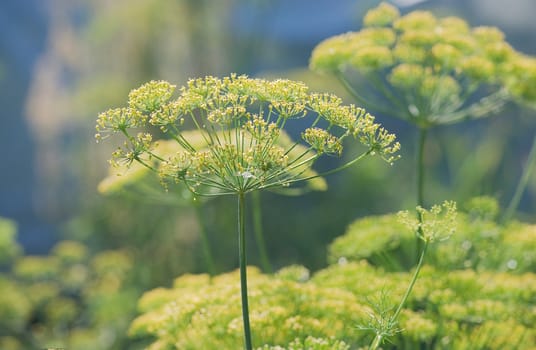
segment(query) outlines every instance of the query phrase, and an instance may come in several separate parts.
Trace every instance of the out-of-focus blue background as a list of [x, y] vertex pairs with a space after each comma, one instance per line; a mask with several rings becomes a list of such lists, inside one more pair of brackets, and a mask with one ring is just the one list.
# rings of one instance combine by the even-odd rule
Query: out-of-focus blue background
[[[44, 253], [60, 235], [64, 235], [70, 222], [102, 200], [95, 187], [105, 173], [109, 150], [95, 147], [93, 137], [96, 114], [104, 109], [124, 103], [129, 90], [149, 79], [166, 79], [182, 85], [189, 77], [226, 74], [232, 72], [303, 79], [319, 89], [342, 91], [333, 82], [306, 72], [309, 56], [314, 46], [327, 37], [359, 28], [364, 12], [379, 2], [375, 1], [338, 0], [190, 0], [134, 1], [94, 0], [3, 0], [0, 4], [0, 151], [0, 215], [15, 220], [19, 227], [19, 239], [30, 253]], [[536, 114], [527, 110], [510, 107], [501, 115], [464, 127], [460, 137], [474, 134], [476, 139], [497, 138], [496, 143], [490, 142], [481, 152], [501, 152], [485, 175], [486, 185], [478, 188], [468, 185], [467, 193], [496, 195], [503, 205], [509, 200], [536, 129]], [[516, 49], [531, 55], [536, 54], [536, 2], [532, 0], [452, 0], [422, 1], [400, 0], [395, 3], [405, 12], [418, 8], [431, 9], [438, 15], [454, 14], [463, 17], [473, 25], [494, 25], [503, 30], [509, 43]], [[395, 170], [380, 176], [384, 181], [399, 182], [395, 187], [373, 182], [377, 190], [348, 199], [346, 188], [361, 179], [337, 176], [327, 180], [334, 190], [328, 194], [289, 200], [291, 204], [311, 210], [326, 203], [345, 203], [345, 213], [338, 218], [337, 236], [350, 219], [369, 212], [396, 210], [398, 206], [411, 204], [411, 199], [400, 198], [412, 193], [413, 180], [410, 173]], [[412, 140], [408, 126], [381, 116], [390, 129], [399, 134], [408, 153], [404, 162], [412, 162]], [[536, 208], [536, 181], [534, 177], [522, 202], [521, 215], [529, 219]], [[441, 184], [445, 190], [433, 192], [438, 199], [456, 184], [463, 184], [464, 173], [455, 181], [446, 175]], [[436, 169], [446, 172], [443, 157], [437, 156]], [[306, 212], [294, 225], [307, 221], [312, 212]], [[468, 153], [478, 149], [479, 145], [466, 142]], [[277, 210], [270, 207], [270, 196], [264, 206], [277, 217]], [[429, 150], [432, 154], [443, 151], [440, 147]], [[450, 132], [455, 134], [459, 129], [451, 128]], [[398, 188], [400, 195], [391, 193]]]

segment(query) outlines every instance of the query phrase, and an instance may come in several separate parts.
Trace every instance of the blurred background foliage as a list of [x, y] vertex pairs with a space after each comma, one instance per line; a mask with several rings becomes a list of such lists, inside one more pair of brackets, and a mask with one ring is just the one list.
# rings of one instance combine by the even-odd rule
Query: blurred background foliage
[[[352, 102], [337, 81], [306, 70], [312, 48], [326, 37], [360, 28], [363, 13], [379, 1], [235, 0], [52, 0], [31, 6], [12, 0], [0, 4], [2, 29], [0, 52], [0, 101], [3, 105], [0, 139], [5, 154], [1, 183], [0, 215], [14, 219], [20, 228], [18, 245], [15, 241], [14, 224], [2, 220], [0, 240], [1, 290], [14, 299], [2, 303], [0, 320], [13, 320], [1, 335], [1, 349], [17, 349], [17, 343], [29, 338], [51, 346], [63, 339], [67, 329], [82, 329], [73, 336], [88, 340], [103, 339], [102, 348], [126, 348], [125, 331], [134, 314], [135, 300], [144, 291], [157, 286], [169, 286], [174, 277], [187, 272], [205, 272], [200, 232], [207, 231], [217, 273], [236, 268], [234, 226], [235, 202], [230, 198], [218, 198], [194, 207], [181, 206], [172, 199], [159, 202], [124, 191], [104, 197], [96, 192], [98, 182], [108, 174], [106, 161], [114, 145], [96, 146], [93, 139], [96, 114], [109, 107], [122, 104], [130, 90], [151, 79], [165, 79], [182, 86], [190, 77], [244, 73], [252, 76], [281, 77], [304, 81], [312, 90], [333, 92]], [[271, 263], [277, 268], [297, 262], [314, 271], [327, 266], [327, 245], [345, 232], [347, 226], [357, 218], [372, 214], [383, 214], [414, 206], [414, 131], [402, 122], [379, 114], [377, 119], [398, 136], [403, 146], [402, 159], [389, 168], [373, 158], [327, 179], [329, 189], [292, 198], [269, 193], [262, 194], [263, 229]], [[474, 196], [487, 195], [497, 198], [501, 207], [508, 205], [527, 157], [536, 126], [535, 111], [510, 105], [496, 116], [431, 131], [427, 149], [426, 193], [430, 204], [449, 199], [457, 200], [461, 205]], [[506, 33], [506, 40], [518, 51], [536, 55], [536, 23], [532, 18], [536, 5], [528, 0], [516, 0], [506, 6], [499, 0], [441, 0], [419, 1], [398, 0], [402, 13], [417, 9], [429, 9], [438, 15], [458, 15], [473, 25], [495, 25]], [[532, 176], [517, 217], [533, 223], [536, 209], [536, 176]], [[96, 261], [119, 258], [124, 269], [111, 277]], [[260, 259], [251, 233], [249, 263], [260, 266]], [[105, 278], [113, 278], [114, 291], [101, 291], [99, 285]], [[62, 258], [62, 249], [83, 252], [82, 256]], [[69, 347], [82, 349], [83, 340], [74, 339]], [[32, 292], [47, 284], [48, 296]], [[79, 277], [75, 282], [63, 278], [71, 273]]]

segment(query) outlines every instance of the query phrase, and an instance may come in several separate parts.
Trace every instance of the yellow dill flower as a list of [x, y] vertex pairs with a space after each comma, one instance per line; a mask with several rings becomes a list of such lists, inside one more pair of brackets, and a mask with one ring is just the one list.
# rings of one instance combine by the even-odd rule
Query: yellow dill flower
[[[377, 153], [389, 159], [399, 146], [390, 147], [394, 142], [394, 136], [384, 131], [378, 133], [379, 127], [364, 110], [350, 106], [342, 106], [340, 100], [309, 93], [307, 87], [302, 83], [282, 79], [270, 81], [233, 75], [222, 79], [211, 77], [191, 80], [176, 100], [169, 100], [175, 86], [164, 82], [151, 82], [133, 91], [129, 98], [129, 108], [111, 110], [102, 114], [98, 120], [98, 131], [124, 134], [126, 142], [113, 153], [112, 165], [129, 169], [135, 162], [159, 174], [164, 182], [184, 183], [192, 192], [204, 192], [208, 195], [227, 193], [245, 193], [256, 189], [286, 186], [314, 175], [308, 170], [317, 158], [324, 153], [338, 155], [342, 153], [342, 140], [347, 137], [353, 137], [370, 147], [369, 153]], [[293, 119], [306, 117], [316, 126], [304, 130], [303, 141], [310, 147], [303, 149], [298, 142], [282, 145], [278, 141], [282, 134], [283, 126]], [[178, 148], [173, 154], [166, 153], [155, 143], [150, 133], [140, 132], [135, 136], [130, 133], [130, 129], [139, 127], [148, 120], [177, 142]], [[204, 143], [202, 147], [189, 141], [192, 132], [182, 130], [186, 120], [195, 126]], [[133, 181], [145, 175], [139, 166], [125, 182]], [[324, 119], [329, 125], [326, 131], [315, 124]], [[378, 62], [378, 54], [370, 58]], [[301, 149], [302, 153], [296, 154]]]
[[397, 8], [385, 2], [382, 2], [375, 8], [369, 10], [365, 15], [363, 21], [363, 25], [367, 27], [384, 27], [392, 24], [395, 20], [399, 18], [400, 14]]
[[438, 22], [436, 18], [431, 12], [427, 11], [413, 11], [394, 21], [393, 26], [396, 29], [400, 31], [419, 30], [433, 30], [436, 26]]
[[505, 37], [503, 32], [496, 27], [484, 26], [481, 26], [473, 28], [472, 33], [475, 39], [482, 43], [490, 43], [503, 41]]
[[400, 326], [403, 330], [405, 336], [417, 342], [429, 342], [433, 340], [437, 333], [438, 329], [438, 325], [431, 320], [424, 317], [422, 314], [408, 310], [404, 310], [401, 314], [400, 321]]
[[428, 47], [432, 45], [438, 41], [438, 35], [433, 31], [428, 30], [424, 29], [412, 29], [405, 31], [401, 34], [400, 38], [400, 42], [410, 45], [424, 47]]
[[418, 234], [421, 239], [428, 242], [439, 241], [447, 239], [456, 231], [456, 218], [457, 212], [455, 203], [451, 201], [446, 201], [441, 205], [433, 205], [429, 211], [421, 207], [417, 207], [417, 210], [421, 218], [420, 220], [416, 218], [407, 211], [403, 211], [398, 214], [400, 221], [404, 223], [411, 229]]
[[394, 86], [402, 88], [412, 88], [419, 85], [424, 77], [425, 73], [423, 67], [419, 65], [413, 64], [402, 63], [394, 68], [391, 73], [388, 77], [390, 83]]
[[438, 62], [442, 70], [451, 70], [455, 68], [458, 64], [460, 58], [462, 54], [457, 48], [448, 44], [438, 43], [433, 46], [431, 50], [433, 58]]
[[390, 46], [394, 44], [397, 38], [396, 34], [394, 30], [390, 28], [363, 28], [359, 33], [358, 39], [362, 42], [369, 44], [381, 46]]
[[[525, 101], [531, 100], [530, 83], [524, 84], [527, 79], [520, 76], [516, 79], [511, 72], [518, 54], [504, 40], [504, 35], [499, 29], [492, 27], [481, 27], [471, 28], [465, 20], [452, 16], [438, 19], [429, 11], [413, 11], [401, 17], [394, 6], [383, 4], [372, 10], [365, 16], [365, 27], [359, 31], [326, 39], [313, 50], [310, 65], [311, 69], [335, 74], [355, 98], [364, 105], [382, 112], [411, 122], [422, 128], [440, 124], [449, 124], [469, 118], [481, 117], [500, 108], [512, 97], [509, 92]], [[358, 91], [351, 85], [356, 77], [360, 77], [363, 91]], [[443, 80], [448, 86], [438, 89], [433, 87]], [[427, 73], [426, 77], [418, 74], [417, 69]], [[406, 65], [411, 65], [412, 70], [411, 75]], [[523, 87], [515, 89], [516, 84]], [[384, 13], [392, 13], [391, 17]], [[352, 71], [360, 73], [356, 76]]]
[[460, 74], [464, 74], [468, 76], [477, 81], [482, 80], [493, 80], [495, 68], [493, 63], [485, 58], [477, 56], [471, 56], [462, 60], [460, 67]]
[[466, 21], [458, 17], [453, 16], [450, 16], [439, 19], [439, 27], [441, 31], [451, 33], [466, 34], [470, 32], [470, 27]]
[[413, 63], [414, 64], [419, 64], [425, 60], [428, 56], [428, 52], [423, 48], [418, 46], [412, 45], [406, 43], [398, 42], [393, 49], [393, 55], [395, 59], [403, 64]]
[[349, 33], [332, 37], [323, 41], [316, 46], [312, 53], [310, 60], [310, 65], [311, 69], [323, 72], [330, 72], [339, 70], [341, 66], [346, 64], [349, 57], [351, 57], [355, 48], [355, 33]]
[[359, 69], [366, 70], [374, 70], [379, 69], [393, 65], [393, 59], [391, 51], [387, 48], [382, 46], [370, 46], [368, 47], [364, 47], [356, 51], [349, 61], [352, 67]]

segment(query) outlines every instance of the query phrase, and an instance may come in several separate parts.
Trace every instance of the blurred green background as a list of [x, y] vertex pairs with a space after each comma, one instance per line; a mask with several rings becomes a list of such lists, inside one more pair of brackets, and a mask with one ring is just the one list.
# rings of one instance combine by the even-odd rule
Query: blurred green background
[[[97, 193], [97, 185], [106, 175], [113, 143], [96, 145], [93, 137], [96, 115], [103, 110], [124, 104], [130, 90], [151, 79], [164, 79], [181, 86], [188, 78], [209, 75], [221, 76], [234, 72], [251, 76], [280, 77], [305, 81], [313, 90], [333, 92], [352, 102], [338, 83], [330, 78], [309, 72], [307, 68], [310, 52], [318, 42], [333, 35], [360, 28], [362, 15], [379, 1], [330, 0], [26, 0], [3, 0], [0, 6], [0, 81], [2, 170], [0, 174], [0, 216], [10, 219], [18, 225], [18, 242], [28, 254], [47, 254], [58, 240], [67, 239], [82, 242], [91, 256], [103, 251], [119, 251], [128, 256], [128, 300], [134, 300], [143, 291], [159, 285], [169, 285], [173, 278], [183, 273], [205, 271], [199, 230], [206, 230], [213, 251], [216, 273], [236, 268], [235, 198], [217, 198], [196, 208], [152, 201], [127, 193], [105, 196]], [[401, 161], [388, 168], [379, 160], [369, 159], [346, 171], [328, 178], [328, 191], [289, 197], [268, 193], [262, 193], [263, 228], [270, 261], [276, 268], [297, 262], [315, 270], [326, 265], [326, 245], [342, 234], [350, 221], [368, 214], [382, 214], [413, 207], [415, 203], [415, 183], [413, 169], [415, 131], [408, 124], [378, 114], [377, 119], [398, 136], [403, 148]], [[461, 203], [477, 195], [493, 195], [504, 208], [512, 195], [526, 160], [536, 128], [536, 112], [509, 104], [502, 112], [491, 117], [434, 130], [426, 146], [428, 174], [426, 184], [428, 206], [450, 198]], [[517, 51], [536, 55], [536, 2], [529, 0], [512, 0], [506, 5], [500, 0], [450, 0], [422, 1], [401, 0], [393, 2], [405, 13], [415, 9], [431, 9], [439, 16], [458, 15], [473, 25], [495, 25], [505, 32], [507, 40]], [[536, 179], [533, 175], [516, 217], [531, 222], [536, 222]], [[260, 265], [260, 260], [251, 233], [249, 264]], [[327, 161], [333, 163], [343, 161], [334, 158]]]

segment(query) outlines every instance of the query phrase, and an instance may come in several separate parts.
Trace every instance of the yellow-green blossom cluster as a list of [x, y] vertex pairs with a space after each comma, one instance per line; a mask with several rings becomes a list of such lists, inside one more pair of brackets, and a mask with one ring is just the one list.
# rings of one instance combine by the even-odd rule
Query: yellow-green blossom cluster
[[[100, 182], [98, 188], [101, 193], [108, 194], [112, 194], [122, 190], [127, 190], [132, 193], [141, 193], [146, 199], [149, 194], [159, 193], [161, 188], [157, 172], [156, 174], [140, 163], [136, 162], [131, 164], [113, 164], [109, 169], [109, 175]], [[175, 159], [182, 154], [187, 156], [180, 144], [172, 139], [170, 140], [159, 140], [152, 143], [151, 148], [154, 153], [158, 154], [164, 159]], [[306, 182], [306, 190], [323, 191], [327, 189], [325, 178], [316, 176], [319, 175], [311, 168], [310, 164], [304, 164], [291, 170], [296, 174], [301, 174], [306, 178], [310, 178]], [[307, 149], [304, 145], [297, 144], [288, 136], [284, 130], [281, 130], [277, 139], [277, 145], [284, 149], [290, 149], [288, 157], [292, 159], [296, 158], [300, 155], [306, 153]], [[197, 130], [188, 130], [181, 133], [184, 139], [188, 141], [195, 149], [201, 150], [207, 148], [207, 144], [201, 132]], [[174, 186], [171, 188], [167, 187], [167, 191], [172, 191], [179, 196], [174, 196], [174, 203], [189, 205], [191, 204], [191, 196], [187, 196], [188, 191], [184, 187], [178, 186]], [[253, 121], [248, 121], [244, 127], [250, 129], [252, 133], [257, 132], [261, 138], [260, 132]], [[166, 171], [162, 163], [160, 171]], [[315, 153], [309, 151], [309, 157]], [[219, 138], [224, 136], [220, 133]], [[159, 197], [161, 201], [163, 197]]]
[[45, 346], [61, 346], [67, 348], [112, 348], [117, 339], [123, 338], [129, 321], [133, 312], [133, 305], [137, 297], [136, 292], [124, 287], [133, 263], [123, 251], [107, 251], [91, 256], [86, 246], [76, 241], [59, 241], [47, 256], [17, 256], [0, 274], [0, 348], [5, 349], [20, 350]]
[[258, 350], [349, 350], [350, 348], [345, 342], [331, 338], [317, 338], [310, 336], [303, 340], [298, 338], [294, 340], [287, 346], [272, 346], [266, 345], [257, 349]]
[[[311, 277], [304, 267], [290, 266], [273, 275], [264, 275], [254, 268], [249, 268], [251, 317], [254, 346], [259, 349], [366, 349], [370, 341], [370, 333], [357, 326], [376, 321], [388, 320], [412, 276], [402, 262], [395, 271], [386, 271], [386, 266], [378, 263], [374, 266], [364, 260], [369, 258], [358, 254], [336, 258], [332, 249], [332, 265], [317, 272]], [[532, 271], [502, 272], [472, 268], [447, 269], [439, 263], [433, 247], [451, 244], [450, 240], [431, 246], [430, 257], [431, 265], [424, 266], [397, 324], [390, 340], [381, 347], [387, 350], [402, 349], [447, 349], [470, 348], [471, 341], [477, 341], [480, 348], [494, 350], [507, 349], [530, 350], [536, 338], [536, 309], [533, 304], [536, 297], [536, 276]], [[139, 301], [140, 316], [132, 323], [130, 331], [132, 336], [152, 335], [155, 339], [148, 349], [219, 348], [240, 348], [242, 339], [237, 277], [238, 271], [213, 277], [206, 275], [185, 275], [176, 279], [172, 288], [158, 288], [146, 293]], [[406, 231], [408, 246], [400, 244], [398, 250], [414, 246], [414, 232], [396, 221], [396, 215], [378, 217], [371, 217], [361, 221], [365, 240], [373, 240], [373, 235], [395, 237], [398, 230]], [[385, 259], [405, 259], [404, 254], [397, 254], [393, 251], [384, 251]], [[471, 220], [469, 216], [459, 215], [457, 220], [461, 222]], [[354, 235], [356, 249], [360, 250], [358, 234]], [[465, 234], [465, 226], [452, 240]], [[479, 226], [484, 236], [488, 227]], [[526, 253], [518, 250], [516, 258]], [[352, 231], [359, 231], [357, 222]], [[485, 334], [491, 328], [494, 334]], [[373, 229], [375, 219], [378, 227]]]
[[[266, 345], [268, 349], [275, 347], [295, 349], [302, 349], [305, 343], [306, 349], [325, 349], [327, 345], [336, 345], [345, 350], [344, 343], [335, 341], [336, 338], [349, 344], [358, 344], [364, 335], [358, 332], [352, 332], [353, 325], [362, 321], [370, 310], [358, 302], [356, 298], [349, 292], [334, 288], [324, 288], [318, 285], [275, 276], [263, 275], [257, 269], [249, 268], [249, 303], [251, 308], [250, 321], [255, 335], [253, 341], [256, 346]], [[242, 346], [242, 329], [238, 277], [238, 271], [210, 278], [208, 275], [185, 275], [175, 280], [173, 288], [169, 289], [159, 288], [146, 293], [139, 301], [139, 306], [143, 314], [132, 322], [130, 333], [135, 336], [149, 334], [157, 338], [148, 349], [181, 349], [185, 348], [212, 349], [236, 349]]]
[[536, 108], [536, 58], [534, 57], [524, 55], [512, 63], [509, 68], [511, 75], [510, 79], [508, 81], [508, 85], [510, 90], [518, 100], [527, 104], [533, 108]]
[[[311, 177], [310, 166], [323, 154], [341, 155], [343, 148], [342, 141], [348, 137], [354, 137], [368, 148], [365, 154], [378, 154], [391, 163], [400, 147], [394, 137], [374, 122], [374, 118], [363, 110], [354, 106], [342, 106], [340, 98], [330, 95], [310, 94], [303, 83], [286, 80], [269, 81], [233, 75], [223, 78], [208, 77], [189, 81], [187, 86], [181, 88], [178, 99], [171, 98], [175, 87], [167, 82], [150, 82], [129, 93], [128, 107], [113, 109], [100, 114], [97, 121], [97, 140], [110, 133], [121, 133], [126, 139], [124, 145], [114, 152], [112, 162], [116, 166], [130, 166], [135, 162], [159, 174], [163, 182], [183, 183], [194, 193], [213, 194], [215, 189], [219, 193], [244, 193], [257, 189], [286, 186]], [[306, 119], [309, 125], [302, 133], [302, 142], [287, 142], [282, 130], [295, 119]], [[149, 126], [159, 127], [169, 140], [175, 141], [177, 146], [174, 154], [162, 152], [152, 135], [142, 129]], [[196, 129], [198, 139], [202, 140], [201, 144], [190, 141], [192, 127]]]
[[[471, 200], [467, 206], [467, 213], [460, 212], [453, 216], [453, 208], [442, 208], [446, 216], [437, 218], [433, 213], [424, 213], [423, 236], [441, 241], [430, 246], [426, 258], [427, 262], [439, 269], [465, 269], [510, 271], [516, 274], [536, 270], [536, 225], [514, 223], [503, 227], [493, 220], [496, 214], [497, 202], [490, 198], [479, 197]], [[413, 262], [415, 234], [419, 232], [419, 222], [412, 214], [404, 213], [402, 220], [411, 223], [407, 226], [400, 221], [400, 214], [368, 217], [357, 220], [350, 224], [345, 234], [335, 239], [328, 249], [330, 262], [345, 261], [358, 261], [364, 259], [377, 266], [381, 266], [390, 270], [397, 270], [410, 267]], [[455, 235], [450, 231], [454, 226], [457, 230]], [[449, 236], [448, 240], [442, 242], [441, 238]], [[432, 219], [427, 225], [428, 215]]]
[[[353, 71], [359, 72], [374, 93], [368, 95], [359, 91], [355, 94], [361, 103], [410, 121], [422, 127], [455, 122], [465, 117], [479, 117], [499, 107], [508, 97], [507, 91], [520, 99], [534, 102], [534, 73], [536, 65], [533, 59], [514, 50], [504, 39], [504, 35], [499, 29], [492, 27], [471, 27], [463, 20], [457, 17], [438, 18], [428, 11], [414, 11], [402, 16], [396, 7], [382, 2], [378, 7], [369, 10], [364, 17], [362, 30], [355, 32], [349, 32], [326, 39], [315, 48], [311, 57], [310, 66], [313, 70], [333, 73], [350, 84], [346, 76]], [[481, 108], [468, 109], [472, 95], [481, 98], [488, 95], [494, 97], [476, 105]], [[387, 101], [388, 109], [376, 98], [382, 95]]]
[[[386, 349], [423, 347], [427, 349], [460, 348], [472, 348], [469, 344], [478, 344], [479, 348], [494, 349], [532, 349], [535, 339], [536, 310], [532, 304], [536, 295], [536, 276], [534, 272], [536, 232], [533, 225], [517, 223], [504, 227], [492, 221], [496, 213], [496, 203], [489, 198], [475, 198], [468, 206], [469, 213], [459, 213], [454, 222], [446, 222], [445, 226], [457, 226], [457, 233], [448, 240], [431, 246], [426, 259], [427, 265], [422, 269], [419, 280], [408, 300], [407, 309], [401, 313], [399, 327], [403, 332], [391, 338], [393, 345], [386, 345]], [[403, 287], [410, 279], [409, 273], [392, 272], [384, 273], [385, 269], [395, 271], [410, 269], [412, 260], [414, 243], [413, 237], [418, 228], [417, 220], [410, 219], [414, 224], [407, 228], [401, 227], [395, 215], [379, 217], [370, 217], [358, 220], [351, 225], [345, 235], [337, 239], [330, 247], [330, 261], [335, 264], [317, 274], [311, 279], [323, 286], [338, 287], [351, 291], [361, 300], [375, 294], [388, 295], [394, 308], [404, 291]], [[440, 222], [445, 219], [436, 220], [441, 210], [437, 209], [424, 213], [424, 223], [430, 215], [433, 221]], [[485, 334], [483, 330], [494, 329], [494, 334]], [[370, 240], [378, 240], [379, 244], [370, 244]]]
[[451, 237], [456, 230], [457, 223], [456, 219], [457, 213], [456, 204], [450, 201], [446, 201], [441, 205], [435, 205], [429, 210], [421, 207], [417, 207], [418, 219], [407, 211], [400, 212], [398, 215], [400, 220], [408, 226], [412, 231], [416, 232], [419, 238], [426, 242], [442, 241]]

